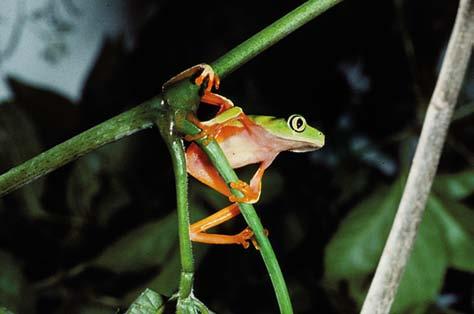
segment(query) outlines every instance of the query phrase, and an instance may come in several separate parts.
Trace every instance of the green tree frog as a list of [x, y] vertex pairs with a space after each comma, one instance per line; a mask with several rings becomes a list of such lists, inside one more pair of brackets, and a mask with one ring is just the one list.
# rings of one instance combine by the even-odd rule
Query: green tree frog
[[206, 155], [197, 144], [191, 142], [186, 151], [187, 170], [190, 175], [229, 198], [232, 204], [222, 209], [210, 216], [195, 223], [190, 226], [190, 236], [193, 241], [212, 244], [239, 244], [246, 248], [250, 245], [247, 241], [252, 239], [254, 233], [248, 228], [235, 235], [210, 234], [205, 231], [236, 216], [240, 213], [237, 202], [255, 203], [259, 200], [261, 192], [261, 184], [264, 171], [268, 168], [279, 153], [283, 151], [302, 152], [317, 150], [324, 145], [325, 138], [322, 132], [308, 125], [304, 117], [298, 114], [290, 115], [287, 119], [256, 115], [246, 115], [241, 108], [233, 105], [232, 101], [211, 91], [213, 87], [218, 88], [219, 84], [219, 79], [210, 66], [205, 64], [199, 64], [179, 74], [166, 83], [164, 87], [201, 71], [200, 75], [194, 81], [198, 85], [208, 82], [201, 98], [201, 102], [221, 107], [218, 113], [213, 119], [202, 122], [192, 115], [187, 118], [202, 130], [198, 135], [186, 136], [185, 139], [190, 141], [203, 137], [212, 138], [216, 140], [233, 169], [252, 164], [260, 164], [249, 185], [242, 181], [232, 182], [229, 186], [242, 192], [244, 196], [239, 198], [232, 194], [229, 187], [216, 170]]

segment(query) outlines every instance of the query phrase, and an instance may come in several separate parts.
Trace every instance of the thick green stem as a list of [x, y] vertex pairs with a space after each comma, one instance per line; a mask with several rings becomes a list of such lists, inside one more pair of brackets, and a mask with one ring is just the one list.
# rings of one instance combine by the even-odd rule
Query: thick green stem
[[[0, 180], [0, 197], [34, 180], [43, 176], [89, 152], [107, 144], [146, 128], [151, 127], [156, 119], [158, 113], [162, 108], [161, 104], [162, 100], [160, 95], [153, 99], [102, 123], [74, 137], [69, 140], [50, 149], [1, 175]], [[302, 25], [343, 0], [312, 0], [305, 3], [227, 53], [212, 64], [217, 74], [222, 78], [226, 76], [239, 67]], [[195, 109], [188, 102], [196, 88], [191, 84], [181, 84], [179, 91], [175, 95], [182, 107], [186, 107], [191, 110]]]
[[50, 149], [12, 169], [0, 176], [0, 197], [24, 185], [37, 179], [78, 158], [83, 155], [104, 145], [120, 139], [146, 128], [152, 127], [158, 112], [162, 107], [162, 102], [161, 95], [130, 110], [114, 117], [70, 139]]

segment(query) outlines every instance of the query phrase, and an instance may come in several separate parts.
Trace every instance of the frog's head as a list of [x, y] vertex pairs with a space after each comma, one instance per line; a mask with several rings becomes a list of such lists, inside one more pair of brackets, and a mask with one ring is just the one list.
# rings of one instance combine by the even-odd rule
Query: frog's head
[[324, 134], [320, 131], [308, 125], [304, 117], [298, 114], [294, 114], [285, 119], [266, 116], [258, 116], [254, 118], [254, 122], [266, 129], [270, 133], [278, 138], [293, 142], [292, 146], [289, 150], [293, 152], [305, 152], [315, 150], [324, 146], [325, 140]]

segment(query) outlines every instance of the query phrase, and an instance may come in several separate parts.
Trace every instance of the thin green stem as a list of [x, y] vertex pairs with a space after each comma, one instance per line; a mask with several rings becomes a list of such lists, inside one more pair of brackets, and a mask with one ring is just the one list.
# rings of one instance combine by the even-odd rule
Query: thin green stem
[[165, 113], [160, 115], [157, 121], [157, 125], [163, 138], [167, 144], [171, 157], [175, 176], [177, 203], [178, 221], [179, 243], [181, 262], [181, 275], [178, 301], [178, 305], [184, 300], [190, 297], [192, 290], [194, 274], [194, 267], [192, 247], [191, 241], [189, 235], [189, 227], [190, 221], [189, 217], [188, 202], [187, 176], [185, 155], [183, 142], [181, 138], [175, 134], [173, 129], [174, 121], [174, 116], [170, 113]]
[[[250, 204], [243, 203], [239, 203], [240, 210], [245, 220], [254, 233], [259, 246], [259, 250], [263, 259], [273, 285], [281, 313], [293, 313], [291, 302], [286, 284], [279, 264], [270, 242], [266, 235], [260, 219], [257, 214], [254, 207]], [[214, 140], [208, 143], [203, 139], [197, 139], [197, 143], [207, 155], [220, 174], [228, 184], [231, 182], [236, 182], [238, 178], [235, 172], [231, 167], [220, 147]], [[181, 127], [186, 134], [196, 134], [201, 130], [185, 120]], [[241, 198], [244, 195], [239, 191], [232, 188], [232, 193]]]

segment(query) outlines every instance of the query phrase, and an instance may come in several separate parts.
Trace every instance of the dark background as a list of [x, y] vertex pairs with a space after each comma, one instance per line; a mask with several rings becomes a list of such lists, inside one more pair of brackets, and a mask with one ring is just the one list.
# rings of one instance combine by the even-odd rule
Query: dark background
[[[309, 123], [326, 133], [326, 145], [322, 150], [303, 154], [281, 153], [264, 178], [262, 199], [256, 207], [276, 252], [291, 293], [296, 313], [357, 313], [357, 306], [344, 283], [331, 290], [324, 283], [324, 249], [346, 214], [379, 186], [393, 183], [402, 172], [404, 159], [409, 159], [413, 151], [413, 140], [420, 130], [423, 116], [435, 84], [441, 58], [451, 31], [457, 7], [457, 1], [350, 1], [339, 4], [272, 47], [223, 80], [220, 92], [250, 113], [286, 117], [293, 113], [302, 113]], [[162, 219], [175, 209], [173, 173], [167, 150], [156, 129], [149, 129], [109, 146], [50, 174], [41, 181], [4, 198], [0, 209], [0, 246], [20, 268], [11, 277], [21, 283], [21, 293], [5, 293], [11, 308], [21, 313], [112, 313], [119, 308], [123, 310], [135, 296], [168, 267], [176, 266], [176, 233], [159, 234], [175, 244], [161, 262], [140, 267], [126, 249], [115, 257], [132, 265], [129, 270], [93, 261], [118, 240], [149, 222]], [[295, 7], [303, 1], [130, 1], [128, 11], [133, 21], [135, 44], [131, 51], [125, 50], [123, 39], [106, 42], [85, 86], [79, 106], [73, 106], [65, 99], [51, 91], [42, 90], [11, 78], [16, 110], [2, 106], [4, 127], [16, 130], [9, 147], [23, 146], [18, 158], [3, 143], [2, 172], [24, 160], [160, 93], [162, 83], [185, 68], [201, 62], [211, 62]], [[197, 244], [198, 251], [195, 295], [217, 313], [277, 313], [277, 307], [271, 284], [258, 251], [232, 246], [206, 246]], [[439, 169], [439, 173], [451, 173], [472, 168], [473, 114], [453, 123]], [[448, 291], [457, 300], [449, 305], [458, 313], [472, 313], [473, 275], [448, 269], [440, 295]], [[227, 203], [191, 179], [191, 206], [210, 213]], [[473, 102], [472, 72], [458, 103]], [[236, 232], [245, 226], [240, 216], [219, 230], [224, 233]], [[151, 288], [166, 294], [173, 290], [157, 285]], [[177, 277], [170, 276], [165, 286], [176, 285]], [[153, 241], [153, 235], [143, 234], [140, 242]], [[465, 204], [472, 207], [472, 196]], [[253, 167], [242, 174], [248, 177]], [[128, 245], [133, 249], [136, 244], [132, 240]], [[190, 208], [194, 221], [197, 214]]]

